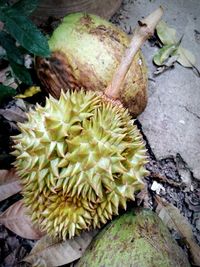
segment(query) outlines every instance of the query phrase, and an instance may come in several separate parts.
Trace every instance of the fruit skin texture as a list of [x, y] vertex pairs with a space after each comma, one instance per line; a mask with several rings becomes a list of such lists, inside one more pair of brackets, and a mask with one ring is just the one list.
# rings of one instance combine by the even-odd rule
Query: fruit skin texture
[[142, 209], [130, 212], [118, 217], [109, 224], [97, 235], [76, 265], [78, 267], [96, 267], [100, 266], [113, 267], [156, 267], [191, 267], [186, 256], [181, 249], [172, 238], [169, 231], [158, 216], [153, 211]]
[[[61, 88], [84, 88], [85, 90], [104, 91], [111, 82], [114, 73], [121, 60], [124, 53], [130, 42], [129, 37], [121, 30], [116, 27], [111, 23], [104, 20], [97, 16], [91, 15], [86, 15], [82, 13], [75, 13], [65, 17], [60, 25], [54, 31], [49, 41], [50, 50], [52, 51], [51, 57], [47, 59], [43, 58], [36, 58], [36, 70], [39, 78], [47, 91], [55, 97], [59, 97]], [[143, 111], [146, 106], [147, 100], [147, 69], [141, 52], [139, 51], [136, 55], [127, 74], [123, 85], [120, 90], [119, 98], [123, 105], [131, 112], [132, 116], [136, 117]]]
[[148, 173], [143, 166], [147, 161], [146, 152], [141, 135], [131, 119], [127, 110], [110, 102], [107, 102], [93, 92], [76, 91], [72, 92], [68, 90], [66, 95], [63, 91], [59, 100], [53, 98], [47, 99], [44, 107], [37, 105], [35, 110], [28, 112], [28, 122], [18, 124], [22, 134], [13, 137], [16, 160], [14, 164], [21, 179], [23, 187], [24, 202], [29, 209], [33, 221], [40, 225], [41, 229], [54, 236], [58, 236], [64, 239], [79, 234], [81, 230], [99, 227], [117, 214], [119, 207], [126, 208], [126, 201], [134, 198], [134, 193], [143, 187], [142, 177]]

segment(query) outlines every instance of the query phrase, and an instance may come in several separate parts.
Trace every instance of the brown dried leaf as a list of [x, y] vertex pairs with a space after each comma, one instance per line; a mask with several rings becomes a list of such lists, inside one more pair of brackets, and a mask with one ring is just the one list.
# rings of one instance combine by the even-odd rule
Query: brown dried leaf
[[0, 215], [0, 223], [18, 235], [24, 238], [31, 239], [40, 239], [44, 234], [39, 231], [33, 224], [31, 221], [30, 217], [27, 215], [27, 211], [25, 205], [24, 207], [23, 202], [21, 199], [11, 206], [5, 211]]
[[21, 191], [21, 186], [19, 181], [14, 181], [16, 182], [12, 182], [5, 185], [1, 185], [0, 188], [0, 201], [4, 200], [13, 195]]
[[11, 107], [13, 108], [5, 109], [0, 109], [0, 115], [1, 115], [6, 119], [9, 121], [20, 122], [24, 122], [27, 118], [25, 112], [24, 112], [19, 108], [16, 106]]
[[13, 182], [20, 179], [19, 178], [19, 177], [16, 172], [15, 168], [11, 168], [10, 170], [3, 170], [5, 169], [0, 170], [0, 185], [3, 185], [8, 183]]
[[21, 186], [20, 184], [18, 175], [16, 173], [14, 168], [13, 168], [9, 170], [0, 170], [0, 201], [1, 201], [21, 191]]
[[184, 240], [185, 242], [188, 246], [190, 250], [194, 265], [200, 266], [200, 248], [196, 242], [194, 237], [193, 234], [191, 226], [185, 217], [180, 213], [179, 209], [174, 206], [163, 199], [157, 196], [156, 195], [156, 199], [158, 204], [156, 211], [165, 224], [171, 229], [173, 229], [177, 231], [181, 236]]
[[85, 250], [88, 246], [97, 232], [95, 231], [92, 231], [88, 232], [83, 232], [80, 236], [64, 241], [54, 238], [54, 239], [46, 235], [42, 239], [37, 242], [35, 246], [32, 250], [30, 254], [22, 260], [28, 262], [34, 265], [41, 263], [45, 266], [52, 267], [58, 266], [70, 263], [80, 258], [83, 254]]
[[144, 184], [144, 188], [138, 193], [136, 197], [138, 207], [139, 205], [140, 207], [143, 202], [143, 207], [147, 208], [151, 208], [151, 206], [149, 202], [151, 201], [150, 198], [149, 193], [147, 188], [147, 184]]

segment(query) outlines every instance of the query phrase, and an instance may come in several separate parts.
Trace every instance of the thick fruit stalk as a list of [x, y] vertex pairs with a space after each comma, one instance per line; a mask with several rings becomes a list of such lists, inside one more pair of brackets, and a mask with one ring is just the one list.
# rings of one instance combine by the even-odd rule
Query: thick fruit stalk
[[27, 115], [29, 121], [18, 125], [22, 133], [17, 136], [13, 137], [16, 160], [15, 165], [22, 180], [24, 200], [30, 211], [33, 221], [39, 224], [42, 229], [52, 235], [64, 238], [72, 237], [82, 230], [99, 227], [118, 213], [120, 207], [125, 209], [127, 200], [134, 199], [135, 191], [140, 190], [143, 184], [142, 179], [147, 173], [144, 166], [147, 161], [145, 153], [145, 147], [141, 135], [131, 119], [127, 109], [122, 106], [118, 100], [118, 94], [126, 73], [130, 66], [131, 60], [139, 48], [152, 31], [163, 12], [159, 8], [153, 15], [154, 26], [151, 26], [151, 19], [143, 20], [136, 31], [130, 46], [114, 77], [110, 87], [106, 90], [106, 94], [100, 95], [94, 92], [79, 90], [62, 92], [59, 101], [51, 97], [47, 99], [44, 107], [37, 105], [35, 110], [30, 111]]

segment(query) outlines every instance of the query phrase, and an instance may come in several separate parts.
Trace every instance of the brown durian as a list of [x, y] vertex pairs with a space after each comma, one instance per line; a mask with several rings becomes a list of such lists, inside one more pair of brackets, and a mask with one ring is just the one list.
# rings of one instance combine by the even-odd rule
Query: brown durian
[[[113, 76], [120, 62], [126, 48], [128, 47], [130, 40], [127, 34], [109, 22], [97, 16], [80, 13], [75, 13], [67, 16], [63, 19], [61, 24], [55, 29], [49, 41], [49, 44], [52, 54], [50, 58], [36, 58], [36, 68], [38, 76], [48, 93], [59, 99], [61, 88], [66, 89], [77, 89], [83, 88], [87, 90], [99, 91], [104, 92], [107, 87], [111, 82]], [[119, 99], [134, 117], [138, 116], [144, 109], [147, 103], [147, 70], [144, 58], [140, 50], [134, 58], [119, 93]]]

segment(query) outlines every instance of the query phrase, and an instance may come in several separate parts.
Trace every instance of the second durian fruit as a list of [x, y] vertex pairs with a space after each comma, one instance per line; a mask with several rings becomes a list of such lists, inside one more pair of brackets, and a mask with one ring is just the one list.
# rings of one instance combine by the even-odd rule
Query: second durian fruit
[[[130, 40], [127, 34], [111, 23], [95, 15], [80, 13], [73, 13], [63, 18], [61, 22], [52, 34], [48, 42], [52, 55], [48, 58], [36, 58], [36, 68], [37, 74], [46, 91], [56, 98], [59, 98], [61, 88], [66, 89], [78, 89], [83, 88], [87, 91], [91, 90], [97, 92], [105, 92], [106, 88], [110, 85], [114, 74], [118, 67], [126, 50], [130, 43]], [[145, 109], [147, 102], [147, 69], [144, 58], [140, 50], [133, 59], [129, 70], [126, 75], [125, 80], [119, 91], [119, 100], [131, 113], [135, 118]]]
[[53, 98], [47, 99], [44, 107], [37, 105], [35, 110], [30, 111], [27, 115], [28, 119], [26, 123], [19, 123], [21, 134], [13, 137], [16, 160], [15, 165], [20, 176], [23, 186], [24, 201], [30, 212], [33, 222], [39, 224], [41, 229], [54, 236], [58, 236], [64, 239], [78, 234], [83, 230], [99, 227], [117, 214], [120, 207], [126, 209], [126, 201], [134, 198], [134, 193], [143, 187], [142, 177], [148, 173], [144, 167], [146, 160], [146, 152], [142, 137], [126, 109], [119, 105], [114, 104], [91, 92], [79, 91], [61, 93], [59, 100]]

